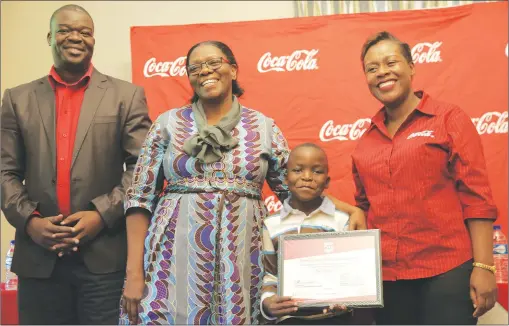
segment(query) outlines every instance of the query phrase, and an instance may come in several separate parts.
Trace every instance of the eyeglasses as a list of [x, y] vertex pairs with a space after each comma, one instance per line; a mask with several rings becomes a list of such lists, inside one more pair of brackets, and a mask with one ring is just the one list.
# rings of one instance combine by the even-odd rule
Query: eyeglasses
[[226, 59], [222, 57], [218, 57], [220, 58], [213, 58], [201, 63], [188, 66], [187, 70], [189, 75], [198, 75], [201, 71], [204, 64], [208, 67], [207, 68], [214, 71], [218, 69], [222, 66], [223, 62], [230, 64], [232, 63]]

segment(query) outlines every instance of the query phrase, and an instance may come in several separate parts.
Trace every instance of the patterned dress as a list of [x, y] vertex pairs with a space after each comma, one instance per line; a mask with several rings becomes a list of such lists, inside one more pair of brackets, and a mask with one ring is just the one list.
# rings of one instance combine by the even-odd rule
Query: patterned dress
[[[224, 325], [257, 324], [260, 313], [260, 299], [263, 274], [261, 241], [262, 219], [268, 215], [260, 194], [265, 179], [277, 196], [286, 196], [287, 190], [283, 183], [289, 151], [287, 143], [280, 130], [271, 119], [256, 111], [242, 107], [241, 120], [231, 133], [240, 140], [237, 147], [225, 153], [220, 161], [209, 164], [201, 163], [183, 152], [183, 142], [197, 132], [191, 106], [165, 112], [153, 124], [144, 143], [134, 172], [133, 183], [126, 193], [125, 209], [140, 207], [149, 210], [152, 216], [145, 242], [144, 267], [146, 284], [139, 315], [142, 324], [220, 324]], [[161, 178], [163, 172], [167, 184], [162, 191], [158, 190]], [[128, 324], [128, 316], [121, 310], [120, 324]]]

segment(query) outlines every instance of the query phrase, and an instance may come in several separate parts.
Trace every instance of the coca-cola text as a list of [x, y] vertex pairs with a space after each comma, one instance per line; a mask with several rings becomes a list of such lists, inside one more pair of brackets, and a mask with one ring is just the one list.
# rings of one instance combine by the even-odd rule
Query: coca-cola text
[[[329, 120], [324, 124], [320, 130], [319, 135], [320, 140], [324, 142], [335, 140], [343, 141], [350, 140], [358, 140], [363, 135], [370, 125], [371, 121], [369, 118], [361, 118], [351, 124], [335, 125], [333, 120]], [[508, 133], [508, 112], [506, 111], [502, 112], [492, 111], [484, 113], [481, 117], [471, 119], [477, 131], [480, 135], [487, 134], [501, 134]], [[434, 137], [431, 131], [424, 131], [422, 132], [416, 132], [407, 138], [410, 139], [419, 136]]]
[[442, 42], [435, 42], [433, 43], [424, 42], [416, 44], [411, 50], [413, 63], [434, 63], [441, 62], [442, 60], [440, 55], [440, 51], [438, 49], [442, 44]]
[[319, 137], [321, 141], [325, 142], [335, 140], [345, 141], [346, 140], [357, 140], [362, 136], [369, 126], [372, 121], [368, 118], [361, 118], [351, 124], [335, 125], [333, 120], [327, 121], [322, 127], [320, 131]]
[[485, 134], [497, 134], [508, 133], [508, 111], [500, 112], [493, 111], [491, 112], [487, 112], [483, 114], [480, 118], [472, 118], [472, 121], [480, 135]]
[[282, 207], [282, 203], [273, 195], [268, 197], [265, 200], [265, 204], [269, 212], [269, 214], [272, 214], [278, 212]]
[[311, 50], [296, 50], [291, 54], [287, 56], [272, 56], [272, 52], [267, 52], [261, 56], [258, 62], [257, 68], [260, 73], [264, 73], [272, 71], [281, 72], [287, 71], [314, 70], [318, 70], [317, 59], [313, 57], [320, 51], [317, 49], [313, 49]]
[[186, 56], [180, 57], [173, 61], [167, 62], [157, 62], [156, 58], [154, 57], [150, 59], [145, 63], [143, 72], [145, 77], [149, 78], [154, 76], [169, 77], [183, 76], [187, 74], [185, 64]]

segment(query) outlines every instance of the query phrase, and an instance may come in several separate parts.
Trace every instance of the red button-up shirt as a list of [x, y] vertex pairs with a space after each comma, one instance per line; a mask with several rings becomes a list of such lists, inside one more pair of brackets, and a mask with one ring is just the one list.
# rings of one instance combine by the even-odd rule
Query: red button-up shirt
[[487, 175], [481, 140], [470, 118], [459, 107], [432, 99], [426, 93], [416, 92], [421, 99], [419, 105], [408, 117], [391, 139], [384, 123], [385, 109], [381, 109], [372, 119], [371, 125], [362, 137], [353, 154], [353, 173], [356, 186], [356, 201], [358, 206], [367, 212], [368, 228], [381, 229], [383, 280], [414, 279], [434, 276], [450, 270], [472, 258], [471, 242], [465, 219], [474, 218], [496, 219], [497, 211], [493, 201]]
[[78, 122], [85, 91], [89, 84], [93, 68], [91, 63], [89, 68], [85, 75], [78, 81], [72, 84], [66, 83], [57, 73], [53, 65], [48, 78], [55, 92], [56, 126], [55, 134], [56, 144], [56, 152], [57, 156], [56, 161], [57, 176], [56, 181], [56, 193], [60, 212], [65, 217], [71, 214], [71, 168], [74, 145]]

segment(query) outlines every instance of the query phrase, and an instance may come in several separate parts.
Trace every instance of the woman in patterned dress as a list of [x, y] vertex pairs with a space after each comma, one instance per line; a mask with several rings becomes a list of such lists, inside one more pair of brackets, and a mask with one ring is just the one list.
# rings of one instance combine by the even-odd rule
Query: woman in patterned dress
[[[127, 190], [125, 203], [128, 243], [127, 277], [121, 307], [120, 324], [257, 324], [260, 311], [260, 300], [262, 280], [261, 221], [268, 213], [260, 196], [265, 179], [281, 201], [287, 196], [287, 188], [283, 183], [289, 151], [287, 143], [280, 130], [271, 119], [256, 111], [242, 106], [237, 99], [243, 92], [237, 81], [238, 67], [233, 53], [225, 44], [215, 41], [206, 41], [193, 46], [188, 52], [186, 65], [190, 83], [194, 91], [191, 105], [165, 112], [152, 125], [141, 151], [134, 173], [132, 186]], [[163, 177], [168, 183], [162, 191]], [[365, 223], [362, 212], [358, 221]]]
[[[265, 179], [277, 196], [284, 200], [287, 188], [282, 184], [289, 150], [285, 139], [273, 120], [254, 110], [241, 106], [237, 99], [243, 92], [237, 81], [237, 64], [232, 52], [225, 44], [218, 42], [202, 42], [192, 47], [187, 56], [187, 71], [194, 94], [191, 105], [168, 111], [160, 115], [151, 127], [141, 151], [134, 173], [132, 186], [127, 190], [125, 206], [127, 219], [128, 245], [127, 272], [120, 323], [165, 324], [257, 324], [262, 274], [260, 231], [262, 218], [268, 214], [260, 195]], [[161, 190], [163, 176], [168, 184]]]

